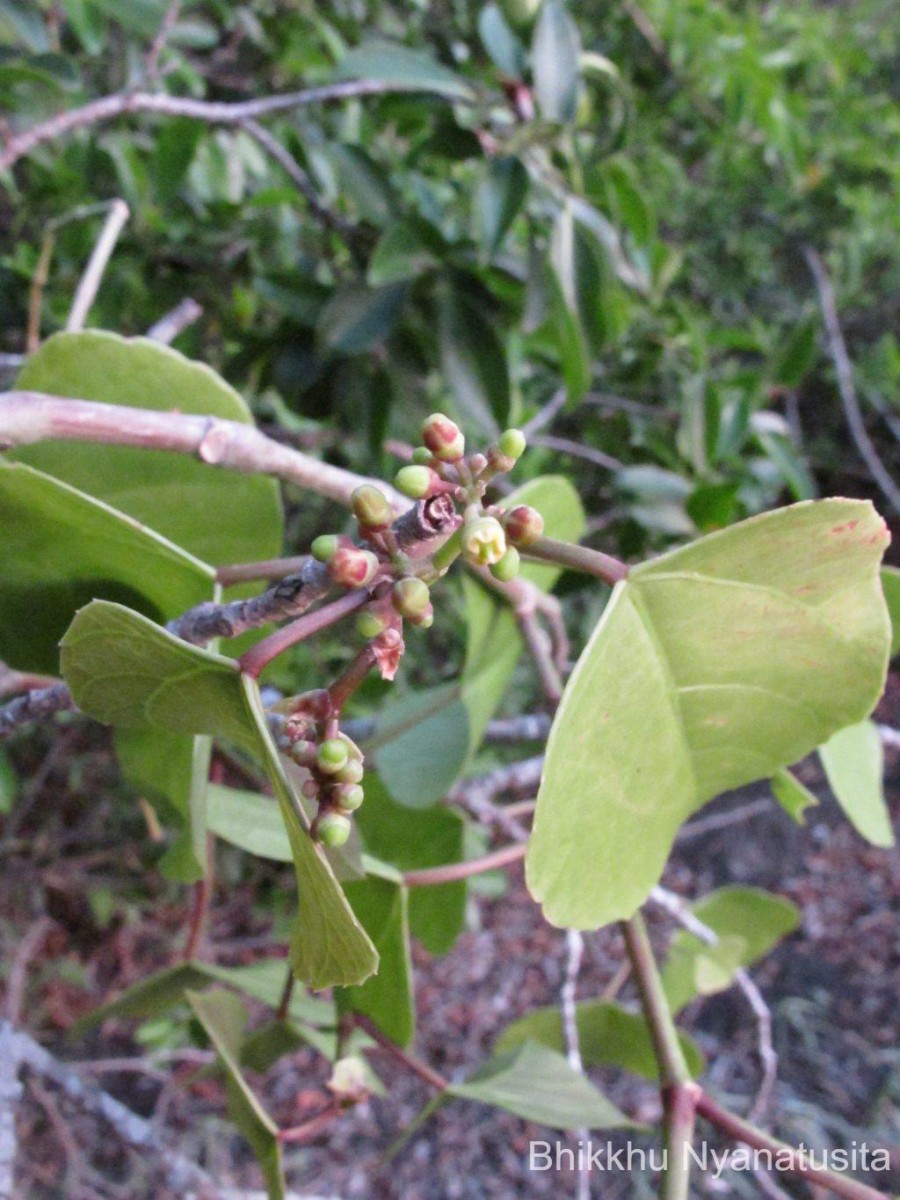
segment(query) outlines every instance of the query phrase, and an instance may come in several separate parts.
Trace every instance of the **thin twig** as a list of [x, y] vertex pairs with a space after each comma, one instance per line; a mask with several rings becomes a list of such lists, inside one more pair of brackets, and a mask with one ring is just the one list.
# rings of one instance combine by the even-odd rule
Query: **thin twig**
[[582, 459], [609, 471], [617, 471], [622, 469], [624, 465], [621, 461], [610, 455], [593, 447], [587, 446], [567, 438], [541, 434], [530, 439], [531, 444], [553, 450], [573, 457]]
[[494, 824], [506, 830], [509, 835], [520, 841], [527, 840], [527, 830], [505, 811], [504, 807], [494, 804], [496, 797], [507, 792], [519, 792], [536, 788], [540, 783], [544, 759], [541, 755], [498, 768], [484, 775], [462, 780], [453, 787], [447, 797], [447, 803], [460, 805], [468, 810], [483, 824]]
[[[0, 1022], [0, 1059], [6, 1076], [16, 1075], [23, 1065], [52, 1081], [87, 1112], [106, 1121], [127, 1144], [155, 1156], [164, 1169], [168, 1186], [179, 1196], [194, 1191], [199, 1197], [220, 1200], [222, 1194], [208, 1174], [192, 1162], [161, 1142], [155, 1127], [92, 1083], [81, 1078], [74, 1064], [66, 1064], [55, 1058], [26, 1033], [4, 1020]], [[0, 1116], [0, 1131], [4, 1127], [8, 1115], [3, 1112]]]
[[[579, 1074], [584, 1074], [577, 1019], [577, 984], [584, 951], [584, 939], [581, 931], [570, 929], [566, 931], [566, 968], [560, 996], [560, 1008], [567, 1062], [571, 1069]], [[582, 1161], [578, 1176], [576, 1195], [577, 1200], [590, 1200], [590, 1163]], [[576, 1138], [582, 1146], [588, 1141], [588, 1129], [582, 1128], [576, 1131]]]
[[84, 326], [91, 308], [95, 300], [107, 266], [119, 237], [130, 215], [130, 209], [123, 199], [114, 199], [111, 204], [106, 221], [77, 288], [66, 326], [68, 332], [80, 331]]
[[[208, 101], [149, 92], [121, 92], [94, 100], [81, 107], [69, 110], [37, 124], [10, 140], [0, 155], [0, 171], [6, 170], [38, 146], [75, 130], [99, 124], [120, 116], [146, 112], [194, 119], [213, 124], [241, 125], [264, 116], [314, 104], [395, 93], [420, 93], [433, 91], [426, 82], [408, 84], [375, 80], [356, 80], [329, 84], [289, 93], [239, 102]], [[454, 97], [454, 103], [466, 103], [465, 96]]]
[[266, 665], [288, 648], [336, 623], [368, 602], [370, 593], [366, 588], [359, 588], [345, 594], [334, 601], [295, 620], [257, 643], [242, 655], [239, 661], [241, 672], [256, 679]]
[[168, 345], [185, 329], [198, 320], [203, 315], [203, 307], [191, 297], [186, 297], [167, 313], [160, 318], [147, 330], [146, 337], [157, 342]]
[[6, 1018], [13, 1025], [17, 1024], [21, 1018], [29, 966], [54, 923], [49, 917], [44, 916], [37, 919], [30, 927], [18, 946], [9, 969], [5, 1007]]
[[169, 35], [177, 21], [180, 14], [181, 0], [171, 0], [152, 43], [145, 62], [145, 74], [148, 81], [154, 81], [159, 76], [159, 60]]
[[331, 209], [322, 202], [311, 179], [307, 173], [290, 153], [267, 129], [254, 120], [248, 119], [241, 126], [284, 171], [306, 201], [313, 216], [347, 242], [351, 244], [360, 232], [354, 223]]
[[814, 248], [807, 246], [804, 250], [804, 255], [815, 282], [826, 333], [828, 349], [834, 366], [838, 389], [850, 433], [861, 457], [866, 464], [874, 480], [896, 512], [900, 512], [900, 490], [878, 454], [866, 429], [855, 386], [852, 367], [838, 316], [834, 293], [828, 273], [821, 257]]
[[26, 338], [26, 349], [29, 355], [37, 351], [40, 344], [41, 313], [43, 294], [49, 278], [49, 270], [56, 239], [55, 229], [51, 227], [46, 231], [30, 285], [29, 292]]
[[[749, 1116], [750, 1121], [755, 1124], [768, 1112], [777, 1077], [778, 1059], [773, 1038], [771, 1013], [761, 993], [746, 970], [740, 967], [735, 973], [735, 982], [743, 994], [755, 1017], [757, 1026], [757, 1047], [762, 1071], [760, 1083]], [[695, 916], [680, 896], [660, 886], [655, 886], [650, 893], [650, 899], [671, 914], [679, 924], [704, 944], [714, 946], [720, 941], [715, 931]]]

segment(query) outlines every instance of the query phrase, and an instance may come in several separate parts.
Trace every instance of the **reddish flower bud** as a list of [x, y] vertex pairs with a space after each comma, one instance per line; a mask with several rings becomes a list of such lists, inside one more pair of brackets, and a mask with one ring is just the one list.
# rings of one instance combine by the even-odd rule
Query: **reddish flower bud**
[[521, 548], [527, 547], [533, 543], [544, 533], [544, 522], [540, 512], [526, 505], [519, 505], [508, 512], [504, 518], [504, 525], [508, 540], [514, 545]]
[[372, 552], [353, 546], [341, 546], [330, 559], [328, 563], [329, 574], [336, 585], [348, 588], [363, 587], [371, 581], [378, 569], [379, 563], [377, 558]]
[[440, 461], [453, 462], [461, 458], [465, 451], [465, 436], [456, 424], [442, 413], [434, 413], [423, 422], [422, 436], [425, 447]]

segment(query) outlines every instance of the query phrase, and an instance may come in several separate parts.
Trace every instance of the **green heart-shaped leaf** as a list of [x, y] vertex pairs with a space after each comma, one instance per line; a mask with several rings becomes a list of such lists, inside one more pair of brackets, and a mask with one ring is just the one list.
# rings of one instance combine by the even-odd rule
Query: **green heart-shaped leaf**
[[616, 589], [569, 682], [552, 729], [526, 866], [529, 887], [550, 921], [563, 926], [591, 928], [632, 915], [658, 880], [679, 825], [694, 811], [717, 794], [767, 776], [804, 756], [840, 729], [867, 716], [882, 693], [891, 632], [877, 572], [888, 539], [884, 523], [869, 502], [835, 499], [804, 503], [756, 517], [637, 567]]

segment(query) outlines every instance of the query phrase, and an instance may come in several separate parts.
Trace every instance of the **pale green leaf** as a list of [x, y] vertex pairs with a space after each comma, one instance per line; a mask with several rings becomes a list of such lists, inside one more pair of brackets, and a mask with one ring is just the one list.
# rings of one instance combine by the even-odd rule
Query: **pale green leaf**
[[208, 825], [211, 832], [226, 841], [256, 856], [279, 862], [291, 862], [293, 857], [287, 831], [276, 799], [258, 793], [211, 784], [208, 790]]
[[679, 929], [673, 939], [662, 972], [663, 984], [670, 1007], [677, 1013], [699, 995], [709, 995], [730, 987], [738, 969], [748, 967], [765, 955], [782, 939], [799, 926], [799, 913], [795, 905], [783, 898], [755, 888], [725, 887], [703, 897], [689, 906], [689, 911], [719, 938], [716, 944], [708, 944], [686, 929]]
[[889, 625], [877, 571], [886, 542], [885, 524], [868, 502], [838, 499], [800, 504], [756, 517], [635, 568], [616, 589], [567, 686], [548, 743], [546, 763], [526, 865], [529, 887], [552, 923], [589, 929], [632, 914], [657, 882], [679, 825], [692, 813], [717, 794], [764, 777], [807, 754], [837, 731], [869, 714], [880, 695], [886, 673]]
[[176, 733], [206, 734], [228, 739], [252, 754], [262, 764], [274, 787], [291, 843], [297, 879], [300, 911], [291, 942], [291, 961], [298, 977], [316, 988], [362, 982], [377, 968], [377, 955], [351, 910], [320, 847], [309, 837], [305, 815], [284, 771], [271, 738], [255, 681], [241, 676], [234, 661], [179, 641], [145, 618], [118, 605], [98, 600], [79, 612], [62, 642], [63, 672], [81, 711], [111, 725]]
[[883, 776], [883, 750], [880, 736], [874, 724], [867, 720], [839, 730], [823, 745], [819, 747], [819, 755], [830, 786], [842, 809], [857, 831], [874, 845], [887, 848], [892, 847], [895, 841], [884, 793]]
[[[181, 454], [85, 443], [48, 442], [19, 448], [9, 456], [32, 465], [125, 512], [212, 565], [271, 558], [281, 550], [282, 518], [278, 487], [273, 479], [217, 470]], [[143, 338], [128, 339], [109, 332], [89, 331], [59, 334], [48, 339], [25, 363], [16, 384], [20, 389], [141, 408], [201, 414], [251, 424], [253, 418], [241, 397], [208, 366], [193, 362], [171, 348]]]
[[881, 582], [891, 621], [892, 629], [891, 657], [896, 656], [900, 651], [900, 569], [888, 566], [883, 566], [881, 572]]
[[225, 1069], [230, 1116], [249, 1144], [261, 1168], [266, 1184], [269, 1200], [284, 1200], [285, 1192], [281, 1147], [276, 1124], [262, 1106], [249, 1086], [240, 1069], [241, 1050], [248, 1026], [247, 1012], [239, 999], [230, 992], [215, 989], [202, 993], [187, 991], [187, 997], [195, 1014], [212, 1042]]
[[787, 768], [782, 768], [773, 775], [770, 784], [774, 797], [791, 818], [799, 825], [805, 824], [805, 813], [808, 808], [818, 805], [819, 799]]
[[147, 730], [119, 728], [115, 734], [114, 743], [117, 757], [124, 776], [130, 785], [151, 799], [161, 796], [166, 807], [178, 821], [182, 831], [159, 862], [160, 869], [170, 878], [183, 882], [193, 882], [205, 876], [208, 870], [207, 837], [207, 796], [212, 743], [209, 737], [170, 734]]
[[[603, 1001], [589, 1001], [575, 1005], [580, 1054], [585, 1067], [613, 1066], [654, 1081], [659, 1078], [659, 1069], [651, 1035], [645, 1018], [616, 1004]], [[556, 1005], [536, 1008], [504, 1029], [495, 1047], [495, 1053], [502, 1054], [528, 1041], [537, 1042], [559, 1053], [565, 1053], [566, 1045], [560, 1007]], [[705, 1059], [695, 1042], [687, 1034], [679, 1033], [679, 1040], [692, 1074], [695, 1078], [703, 1071]]]
[[586, 1077], [569, 1066], [564, 1056], [534, 1042], [528, 1042], [514, 1050], [492, 1059], [464, 1083], [451, 1085], [447, 1094], [501, 1108], [527, 1120], [560, 1130], [628, 1127], [633, 1125]]

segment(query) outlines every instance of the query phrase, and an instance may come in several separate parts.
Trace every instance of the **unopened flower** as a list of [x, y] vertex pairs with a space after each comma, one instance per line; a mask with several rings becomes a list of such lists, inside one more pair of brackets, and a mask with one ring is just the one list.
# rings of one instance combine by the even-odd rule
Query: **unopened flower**
[[422, 436], [425, 447], [440, 461], [453, 462], [461, 458], [465, 451], [465, 439], [461, 430], [451, 419], [440, 413], [434, 413], [423, 422]]
[[430, 467], [422, 465], [408, 465], [401, 468], [397, 473], [394, 481], [397, 488], [405, 495], [412, 499], [421, 499], [429, 495], [439, 481], [439, 477]]
[[430, 590], [423, 580], [416, 578], [404, 578], [394, 584], [391, 594], [391, 602], [398, 613], [405, 618], [414, 621], [422, 616], [430, 606]]
[[540, 513], [532, 507], [525, 505], [519, 505], [508, 512], [504, 518], [504, 526], [508, 540], [514, 545], [523, 548], [533, 544], [544, 532], [544, 522]]
[[337, 585], [349, 588], [363, 587], [371, 581], [378, 569], [379, 563], [377, 557], [370, 551], [351, 545], [339, 547], [327, 563], [331, 580]]
[[314, 539], [311, 546], [311, 552], [314, 558], [319, 561], [324, 563], [329, 561], [337, 551], [342, 541], [338, 535], [329, 534], [321, 535]]
[[387, 497], [375, 486], [371, 484], [363, 484], [355, 489], [352, 494], [351, 501], [353, 512], [360, 524], [365, 527], [372, 530], [379, 530], [387, 528], [393, 520], [393, 512]]
[[342, 738], [329, 738], [321, 743], [318, 748], [316, 758], [316, 765], [322, 773], [330, 775], [336, 774], [347, 764], [349, 757], [348, 747]]
[[351, 830], [351, 823], [348, 817], [338, 812], [332, 811], [327, 811], [318, 818], [315, 825], [317, 839], [329, 847], [336, 848], [345, 844], [349, 837]]
[[347, 783], [339, 786], [334, 793], [334, 800], [340, 810], [344, 812], [352, 812], [357, 810], [364, 801], [364, 789], [356, 783]]
[[525, 451], [527, 444], [524, 433], [520, 429], [509, 428], [498, 438], [497, 447], [501, 455], [517, 461]]

